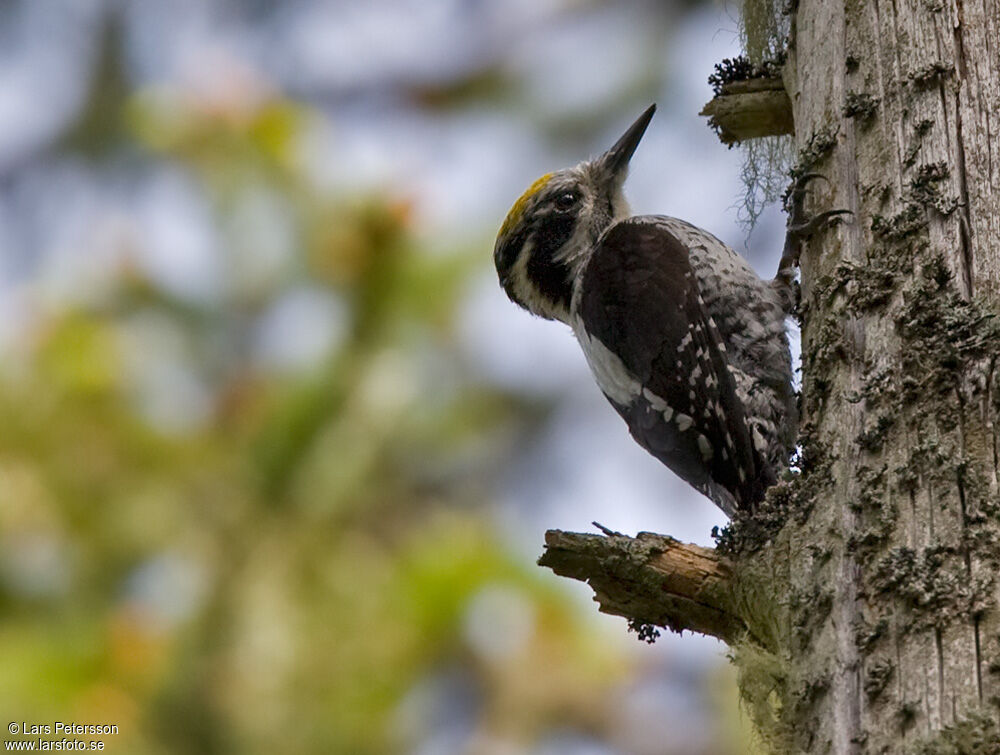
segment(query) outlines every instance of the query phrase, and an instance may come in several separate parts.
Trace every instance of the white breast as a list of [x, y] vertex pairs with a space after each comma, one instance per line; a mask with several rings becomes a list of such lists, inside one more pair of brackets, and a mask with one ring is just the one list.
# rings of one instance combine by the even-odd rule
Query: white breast
[[630, 373], [618, 356], [611, 351], [598, 339], [587, 333], [579, 316], [574, 316], [572, 326], [597, 383], [607, 397], [620, 406], [627, 406], [641, 393], [642, 387], [638, 380]]

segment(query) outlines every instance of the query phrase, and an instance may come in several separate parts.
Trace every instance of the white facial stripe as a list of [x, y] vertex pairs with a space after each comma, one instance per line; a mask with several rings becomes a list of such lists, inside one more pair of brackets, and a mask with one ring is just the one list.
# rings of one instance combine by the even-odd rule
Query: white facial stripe
[[534, 248], [534, 241], [530, 237], [524, 244], [510, 272], [511, 285], [518, 300], [530, 311], [541, 316], [566, 322], [569, 318], [569, 311], [542, 294], [531, 281], [527, 271], [527, 266]]

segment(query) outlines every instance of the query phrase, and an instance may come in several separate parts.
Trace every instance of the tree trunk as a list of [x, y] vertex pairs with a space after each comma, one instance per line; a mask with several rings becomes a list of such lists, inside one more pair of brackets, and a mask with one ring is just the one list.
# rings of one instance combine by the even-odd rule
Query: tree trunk
[[[701, 623], [695, 628], [722, 636], [731, 644], [746, 706], [775, 751], [808, 753], [1000, 753], [1000, 499], [996, 415], [1000, 411], [1000, 2], [998, 0], [803, 0], [794, 8], [788, 61], [784, 71], [800, 158], [793, 173], [819, 172], [829, 180], [811, 182], [810, 210], [851, 209], [854, 218], [815, 235], [802, 259], [803, 392], [800, 458], [796, 472], [771, 490], [763, 511], [748, 520], [734, 522], [721, 540], [716, 566], [704, 554], [669, 559], [671, 574], [643, 548], [627, 547], [613, 532], [607, 539], [608, 559], [595, 568], [593, 559], [566, 558], [575, 547], [571, 534], [550, 540], [549, 563], [571, 563], [592, 580], [603, 607], [638, 622], [685, 627], [676, 614], [697, 604]], [[634, 593], [646, 590], [663, 611], [628, 612], [644, 604]], [[622, 568], [624, 553], [642, 552], [641, 563]], [[678, 577], [676, 569], [698, 560], [702, 570]], [[719, 632], [705, 629], [706, 604]], [[580, 543], [592, 558], [598, 542]], [[733, 620], [718, 621], [719, 612], [733, 612]], [[733, 627], [747, 627], [733, 640]]]
[[786, 535], [793, 546], [788, 578], [792, 626], [802, 643], [789, 649], [802, 710], [796, 717], [795, 748], [813, 752], [909, 752], [917, 741], [950, 726], [991, 728], [995, 748], [1000, 697], [1000, 642], [996, 575], [1000, 554], [995, 415], [998, 407], [994, 365], [1000, 344], [992, 315], [1000, 310], [1000, 7], [996, 0], [852, 0], [846, 3], [803, 0], [796, 13], [787, 76], [803, 169], [817, 169], [831, 180], [822, 205], [851, 209], [855, 220], [820, 238], [802, 258], [804, 425], [823, 475], [811, 474], [809, 520]]

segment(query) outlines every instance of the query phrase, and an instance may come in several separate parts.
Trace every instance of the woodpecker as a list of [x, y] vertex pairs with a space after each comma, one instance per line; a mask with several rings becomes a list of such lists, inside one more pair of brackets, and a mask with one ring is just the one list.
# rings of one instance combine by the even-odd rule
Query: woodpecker
[[592, 160], [542, 176], [515, 202], [500, 229], [493, 251], [501, 287], [512, 301], [535, 315], [569, 324], [578, 340], [600, 389], [627, 424], [631, 435], [640, 445], [732, 517], [739, 511], [752, 511], [788, 463], [795, 437], [797, 419], [786, 320], [793, 305], [797, 237], [791, 232], [777, 277], [763, 281], [742, 257], [714, 236], [680, 219], [659, 215], [631, 216], [622, 190], [629, 163], [655, 112], [652, 104], [607, 152]]

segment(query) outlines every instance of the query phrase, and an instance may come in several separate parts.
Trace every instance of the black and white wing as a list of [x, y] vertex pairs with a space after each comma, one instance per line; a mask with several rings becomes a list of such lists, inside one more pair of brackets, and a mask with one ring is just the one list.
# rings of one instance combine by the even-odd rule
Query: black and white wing
[[774, 478], [752, 443], [744, 410], [728, 367], [725, 345], [704, 303], [684, 244], [653, 216], [629, 218], [614, 225], [602, 236], [586, 266], [576, 307], [576, 331], [601, 389], [626, 421], [636, 441], [732, 517], [737, 509], [748, 510], [758, 501]]

